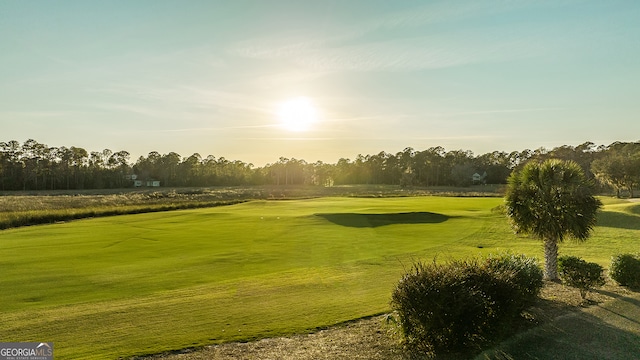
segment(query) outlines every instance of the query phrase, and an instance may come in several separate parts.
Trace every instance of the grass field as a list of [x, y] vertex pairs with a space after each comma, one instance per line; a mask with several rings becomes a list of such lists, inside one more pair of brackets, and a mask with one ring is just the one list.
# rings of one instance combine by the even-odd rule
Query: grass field
[[[493, 209], [503, 203], [501, 198], [406, 197], [402, 198], [327, 198], [279, 201], [256, 201], [223, 207], [108, 217], [0, 231], [0, 302], [1, 306], [0, 337], [3, 341], [54, 341], [56, 358], [118, 358], [214, 343], [291, 334], [387, 311], [392, 288], [413, 259], [446, 258], [509, 250], [542, 258], [542, 246], [537, 240], [513, 236], [504, 216]], [[612, 253], [637, 251], [640, 240], [640, 204], [610, 200], [600, 217], [600, 225], [586, 244], [565, 243], [559, 251], [601, 263], [606, 267]]]

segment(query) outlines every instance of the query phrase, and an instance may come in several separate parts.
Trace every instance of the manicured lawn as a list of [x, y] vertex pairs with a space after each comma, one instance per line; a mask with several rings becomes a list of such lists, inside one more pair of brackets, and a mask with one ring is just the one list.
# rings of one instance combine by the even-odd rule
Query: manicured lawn
[[[224, 207], [109, 217], [0, 231], [0, 305], [0, 340], [5, 341], [54, 341], [56, 358], [116, 358], [215, 343], [302, 332], [352, 319], [387, 311], [391, 289], [414, 259], [444, 259], [506, 250], [541, 257], [543, 248], [537, 240], [513, 236], [505, 217], [492, 209], [503, 203], [501, 198], [466, 198], [414, 197], [381, 199], [329, 198], [307, 200], [257, 201]], [[603, 223], [585, 245], [566, 243], [559, 250], [607, 265], [613, 253], [635, 251], [640, 241], [638, 204], [613, 202], [602, 215]]]

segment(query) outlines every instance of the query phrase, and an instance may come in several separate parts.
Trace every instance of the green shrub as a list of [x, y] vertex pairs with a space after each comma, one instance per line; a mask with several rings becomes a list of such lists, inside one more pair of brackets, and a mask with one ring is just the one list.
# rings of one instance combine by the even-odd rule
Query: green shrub
[[597, 286], [601, 286], [605, 284], [605, 279], [603, 273], [603, 269], [599, 264], [586, 261], [576, 256], [562, 256], [558, 258], [558, 271], [560, 279], [567, 285], [578, 288], [582, 299], [586, 299], [586, 296], [589, 290]]
[[543, 272], [536, 259], [522, 255], [508, 254], [492, 255], [485, 259], [484, 266], [492, 276], [507, 286], [502, 288], [495, 288], [490, 292], [497, 303], [495, 303], [503, 309], [502, 313], [507, 313], [512, 318], [516, 317], [536, 299], [543, 286]]
[[633, 288], [640, 288], [640, 254], [619, 254], [612, 257], [609, 275], [610, 277], [621, 285]]
[[535, 260], [518, 255], [502, 255], [481, 259], [457, 260], [442, 264], [426, 264], [418, 262], [412, 268], [399, 282], [392, 295], [392, 306], [397, 311], [405, 345], [411, 351], [437, 353], [476, 349], [485, 343], [499, 338], [507, 332], [515, 319], [519, 318], [521, 313], [537, 296], [542, 287], [542, 271]]

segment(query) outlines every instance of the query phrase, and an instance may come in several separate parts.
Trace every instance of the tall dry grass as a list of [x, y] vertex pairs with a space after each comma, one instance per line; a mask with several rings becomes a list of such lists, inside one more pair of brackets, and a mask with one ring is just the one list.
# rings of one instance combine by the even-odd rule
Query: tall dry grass
[[241, 202], [243, 198], [233, 198], [222, 193], [179, 193], [173, 190], [167, 191], [139, 192], [128, 192], [109, 194], [57, 194], [43, 193], [38, 195], [28, 194], [17, 194], [0, 196], [0, 229], [73, 220], [91, 217], [107, 216], [151, 212], [226, 205]]
[[327, 187], [288, 185], [281, 186], [225, 187], [202, 188], [138, 189], [107, 190], [30, 192], [6, 192], [0, 194], [0, 229], [49, 223], [93, 217], [207, 207], [226, 205], [254, 199], [271, 199], [275, 200], [332, 196], [372, 197], [416, 196], [502, 196], [502, 188], [498, 186], [480, 186], [465, 188], [442, 187], [432, 188], [402, 188], [398, 186], [380, 185], [360, 185]]

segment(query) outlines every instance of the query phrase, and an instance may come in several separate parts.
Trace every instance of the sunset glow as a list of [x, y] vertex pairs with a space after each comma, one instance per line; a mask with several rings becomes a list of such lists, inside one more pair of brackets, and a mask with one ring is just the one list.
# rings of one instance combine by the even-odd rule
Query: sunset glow
[[318, 114], [315, 107], [309, 98], [305, 97], [296, 97], [286, 101], [281, 104], [277, 115], [281, 126], [288, 131], [301, 132], [310, 130], [314, 124], [318, 121]]

